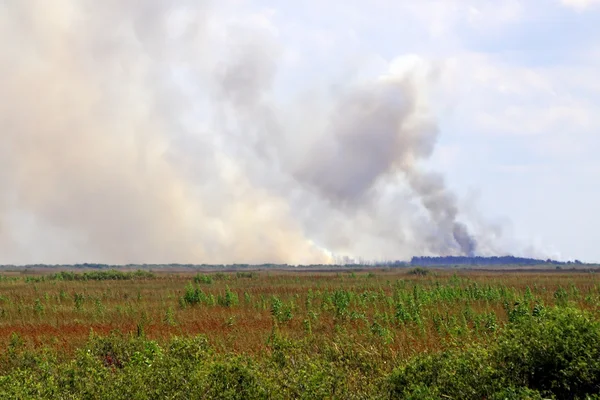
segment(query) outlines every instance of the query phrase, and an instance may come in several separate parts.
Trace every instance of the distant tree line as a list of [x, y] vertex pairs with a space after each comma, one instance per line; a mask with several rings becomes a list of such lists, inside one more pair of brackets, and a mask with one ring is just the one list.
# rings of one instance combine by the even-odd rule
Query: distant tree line
[[252, 269], [298, 269], [315, 270], [348, 269], [390, 268], [422, 266], [459, 266], [470, 265], [491, 266], [495, 265], [514, 266], [531, 266], [542, 265], [563, 266], [585, 265], [580, 260], [563, 262], [551, 259], [544, 260], [531, 258], [508, 256], [495, 256], [491, 257], [473, 256], [437, 256], [433, 257], [425, 256], [412, 257], [409, 262], [397, 260], [383, 261], [364, 261], [353, 263], [319, 264], [312, 264], [298, 265], [267, 263], [261, 264], [247, 264], [243, 263], [229, 264], [183, 264], [179, 263], [163, 264], [129, 264], [121, 265], [94, 263], [56, 264], [0, 265], [0, 271], [25, 271], [32, 269], [114, 270], [132, 270], [177, 269], [205, 271], [217, 270], [226, 271], [234, 271]]
[[413, 257], [411, 260], [411, 265], [426, 266], [438, 266], [461, 265], [515, 265], [522, 266], [545, 265], [579, 265], [583, 263], [579, 260], [564, 262], [549, 259], [545, 260], [511, 256], [500, 256], [486, 257], [476, 256], [472, 257], [466, 256], [441, 256], [439, 257]]

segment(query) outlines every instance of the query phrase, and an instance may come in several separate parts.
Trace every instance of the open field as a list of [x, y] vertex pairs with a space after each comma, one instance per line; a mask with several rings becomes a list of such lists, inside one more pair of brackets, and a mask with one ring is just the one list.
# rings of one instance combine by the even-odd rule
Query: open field
[[[600, 274], [577, 272], [455, 272], [414, 269], [390, 269], [386, 270], [327, 272], [252, 271], [193, 273], [93, 271], [88, 273], [68, 272], [27, 275], [6, 272], [0, 280], [0, 398], [165, 398], [445, 398], [505, 398], [535, 398], [539, 395], [564, 397], [566, 384], [570, 393], [584, 395], [600, 392], [600, 357], [598, 319], [600, 308]], [[541, 373], [549, 377], [556, 368], [573, 372], [568, 382], [557, 379], [535, 386]], [[556, 366], [534, 359], [537, 344], [554, 357]], [[529, 344], [517, 342], [538, 334], [552, 341]], [[456, 376], [447, 382], [438, 368], [442, 363]], [[506, 364], [506, 357], [520, 355], [525, 358]], [[569, 329], [556, 327], [573, 320]], [[580, 349], [578, 339], [592, 347]], [[500, 374], [508, 368], [513, 375]]]

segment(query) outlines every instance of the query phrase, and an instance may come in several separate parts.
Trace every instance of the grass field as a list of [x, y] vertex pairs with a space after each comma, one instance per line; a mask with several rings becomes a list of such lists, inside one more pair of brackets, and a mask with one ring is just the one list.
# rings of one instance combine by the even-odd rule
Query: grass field
[[595, 272], [454, 272], [404, 269], [331, 272], [256, 271], [192, 273], [95, 271], [34, 274], [5, 273], [0, 280], [0, 398], [392, 398], [590, 398], [600, 392], [600, 280]]

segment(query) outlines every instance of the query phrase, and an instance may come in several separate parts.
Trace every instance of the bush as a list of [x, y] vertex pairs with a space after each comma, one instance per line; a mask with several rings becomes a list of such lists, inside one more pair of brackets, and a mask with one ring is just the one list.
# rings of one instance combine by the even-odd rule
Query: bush
[[211, 284], [213, 283], [213, 279], [210, 275], [202, 274], [197, 274], [194, 278], [194, 282], [197, 284], [201, 284], [199, 283], [206, 284]]
[[210, 303], [210, 296], [204, 293], [199, 287], [195, 287], [190, 283], [186, 286], [184, 295], [180, 299], [180, 304], [183, 306], [200, 304], [205, 303]]
[[535, 313], [512, 321], [491, 348], [473, 346], [463, 350], [453, 350], [434, 355], [421, 356], [394, 371], [389, 380], [389, 395], [393, 398], [403, 398], [424, 399], [441, 397], [471, 399], [494, 398], [529, 398], [554, 397], [562, 399], [583, 399], [600, 392], [600, 324], [585, 312], [577, 309], [560, 307]]
[[412, 269], [407, 273], [410, 275], [422, 276], [426, 276], [430, 274], [430, 272], [428, 269], [420, 267], [417, 267]]
[[122, 280], [145, 279], [150, 279], [155, 277], [154, 273], [148, 271], [138, 270], [134, 272], [125, 272], [113, 269], [106, 271], [96, 271], [80, 273], [76, 273], [69, 271], [62, 271], [48, 276], [47, 280], [62, 281], [88, 281], [92, 280], [96, 281], [111, 280]]
[[535, 317], [523, 320], [506, 332], [499, 342], [494, 360], [509, 381], [549, 394], [553, 394], [560, 398], [584, 398], [588, 394], [600, 392], [600, 324], [584, 311], [572, 308], [555, 308]]
[[239, 278], [254, 279], [256, 276], [257, 275], [253, 272], [248, 272], [238, 271], [236, 274], [236, 278], [241, 279]]
[[231, 291], [229, 287], [227, 285], [226, 290], [224, 295], [218, 295], [217, 299], [217, 303], [222, 306], [225, 307], [232, 307], [238, 305], [239, 301], [238, 294], [232, 291]]
[[253, 364], [240, 358], [236, 358], [227, 361], [211, 363], [206, 380], [207, 384], [204, 394], [205, 398], [218, 399], [265, 399], [270, 398], [268, 388], [268, 382], [261, 380], [259, 371], [255, 368]]

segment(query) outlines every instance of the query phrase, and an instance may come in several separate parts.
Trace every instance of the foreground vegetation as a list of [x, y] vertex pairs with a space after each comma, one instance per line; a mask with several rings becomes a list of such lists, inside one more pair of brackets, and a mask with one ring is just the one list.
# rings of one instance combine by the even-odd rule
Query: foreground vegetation
[[37, 276], [3, 276], [0, 281], [0, 398], [124, 398], [143, 399], [166, 398], [302, 398], [513, 399], [532, 398], [583, 399], [600, 397], [600, 280], [592, 273], [487, 273], [451, 274], [423, 269], [402, 269], [372, 272], [324, 273], [255, 272], [187, 274], [106, 271], [79, 275], [70, 272]]

